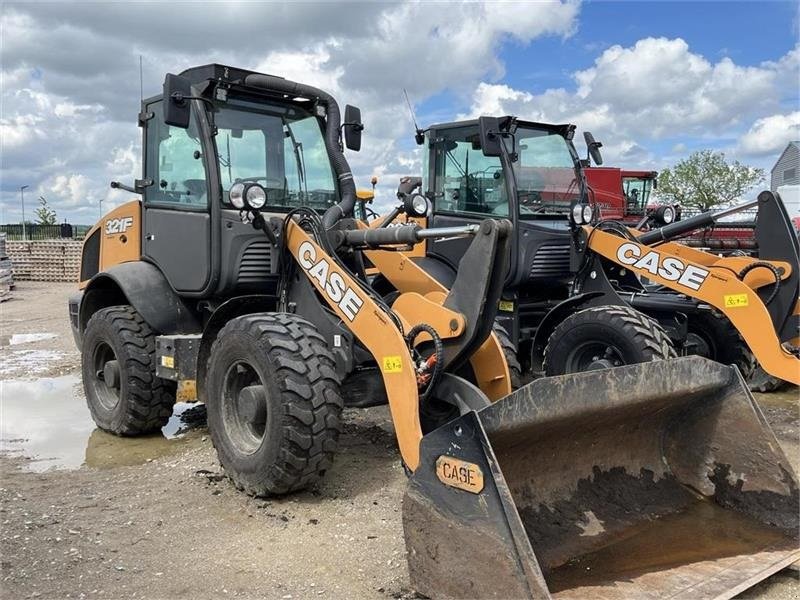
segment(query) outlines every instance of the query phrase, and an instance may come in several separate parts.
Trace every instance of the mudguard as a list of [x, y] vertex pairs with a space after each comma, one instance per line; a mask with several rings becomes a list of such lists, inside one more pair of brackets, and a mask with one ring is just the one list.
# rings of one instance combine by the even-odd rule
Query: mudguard
[[135, 261], [119, 264], [93, 276], [80, 297], [70, 298], [71, 312], [77, 303], [78, 327], [74, 332], [78, 345], [89, 318], [99, 309], [119, 303], [127, 303], [134, 307], [153, 330], [160, 334], [197, 333], [201, 331], [200, 324], [179, 295], [173, 290], [160, 270], [152, 264], [141, 261]]

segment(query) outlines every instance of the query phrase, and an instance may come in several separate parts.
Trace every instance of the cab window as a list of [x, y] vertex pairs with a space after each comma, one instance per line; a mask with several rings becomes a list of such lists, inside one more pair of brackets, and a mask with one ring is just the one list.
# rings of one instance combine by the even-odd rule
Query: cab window
[[163, 120], [160, 100], [150, 109], [155, 115], [148, 125], [146, 158], [147, 166], [147, 177], [153, 180], [153, 185], [147, 188], [145, 200], [149, 203], [164, 204], [188, 208], [205, 208], [208, 204], [208, 199], [205, 169], [203, 163], [200, 139], [194, 117], [187, 129], [166, 125]]
[[437, 132], [437, 137], [432, 143], [432, 150], [435, 154], [434, 194], [437, 212], [485, 216], [509, 217], [509, 208], [505, 178], [499, 157], [485, 157], [480, 148], [470, 140], [478, 137], [474, 127], [469, 128], [455, 128]]

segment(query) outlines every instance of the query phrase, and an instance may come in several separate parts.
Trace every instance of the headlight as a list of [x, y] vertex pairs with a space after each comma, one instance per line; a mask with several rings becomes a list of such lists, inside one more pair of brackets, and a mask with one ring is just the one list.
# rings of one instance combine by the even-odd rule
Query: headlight
[[261, 209], [266, 203], [267, 196], [264, 188], [257, 184], [253, 184], [247, 188], [245, 195], [245, 200], [248, 207], [255, 210]]
[[572, 209], [572, 218], [575, 224], [582, 225], [590, 223], [593, 215], [593, 209], [591, 205], [585, 204], [575, 204]]
[[239, 209], [243, 209], [245, 205], [244, 195], [245, 187], [243, 183], [239, 182], [232, 185], [229, 191], [229, 198], [230, 202], [235, 208]]
[[406, 214], [416, 217], [423, 217], [428, 214], [429, 206], [428, 198], [421, 194], [415, 194], [405, 200], [405, 210]]

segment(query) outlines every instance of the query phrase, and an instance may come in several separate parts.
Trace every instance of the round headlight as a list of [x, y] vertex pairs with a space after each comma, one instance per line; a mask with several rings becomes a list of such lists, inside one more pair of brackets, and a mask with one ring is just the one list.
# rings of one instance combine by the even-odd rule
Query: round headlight
[[663, 210], [662, 215], [662, 219], [665, 224], [671, 224], [675, 219], [675, 211], [674, 207], [670, 206], [666, 206]]
[[245, 187], [243, 183], [239, 182], [232, 185], [229, 191], [229, 198], [230, 202], [235, 208], [239, 209], [243, 209], [245, 205], [244, 195]]
[[249, 186], [245, 194], [245, 202], [249, 208], [257, 210], [262, 208], [266, 203], [267, 196], [264, 188], [257, 184]]
[[575, 224], [581, 225], [582, 223], [583, 208], [581, 204], [575, 204], [572, 208], [572, 218]]
[[428, 202], [425, 196], [417, 194], [412, 199], [412, 209], [415, 215], [421, 217], [426, 215], [428, 211]]
[[593, 214], [593, 209], [591, 205], [585, 204], [587, 205], [583, 205], [582, 214], [583, 224], [587, 224], [591, 222]]
[[423, 217], [428, 214], [429, 206], [427, 198], [421, 194], [415, 194], [412, 196], [406, 196], [404, 207], [406, 214], [415, 217]]

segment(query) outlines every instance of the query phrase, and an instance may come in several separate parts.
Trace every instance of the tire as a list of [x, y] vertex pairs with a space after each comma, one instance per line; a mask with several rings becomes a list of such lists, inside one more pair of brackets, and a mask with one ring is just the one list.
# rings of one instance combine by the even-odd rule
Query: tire
[[511, 339], [506, 329], [497, 323], [494, 324], [493, 331], [497, 336], [506, 359], [509, 370], [512, 390], [517, 390], [521, 386], [522, 378], [522, 369], [518, 357], [516, 348]]
[[695, 354], [706, 357], [724, 364], [737, 366], [745, 379], [752, 377], [757, 365], [755, 358], [745, 342], [731, 322], [724, 316], [708, 311], [690, 315], [688, 324], [689, 342], [695, 351], [690, 348], [689, 354]]
[[751, 391], [763, 393], [770, 393], [782, 390], [790, 385], [788, 382], [768, 374], [764, 370], [759, 364], [754, 371], [748, 380], [748, 386]]
[[550, 336], [544, 352], [544, 371], [547, 376], [551, 376], [673, 358], [676, 352], [667, 334], [659, 324], [642, 313], [626, 306], [609, 305], [584, 309], [569, 316], [556, 327]]
[[130, 436], [150, 433], [160, 430], [171, 417], [175, 400], [175, 383], [156, 377], [155, 335], [145, 321], [130, 305], [120, 305], [97, 310], [89, 320], [83, 336], [82, 351], [82, 379], [88, 406], [94, 422], [103, 430], [117, 435]]
[[263, 313], [247, 315], [233, 319], [220, 331], [211, 349], [207, 373], [207, 418], [210, 434], [221, 464], [236, 487], [252, 496], [280, 495], [309, 487], [322, 478], [331, 465], [337, 447], [343, 403], [334, 359], [323, 338], [311, 323], [295, 315], [282, 313]]

